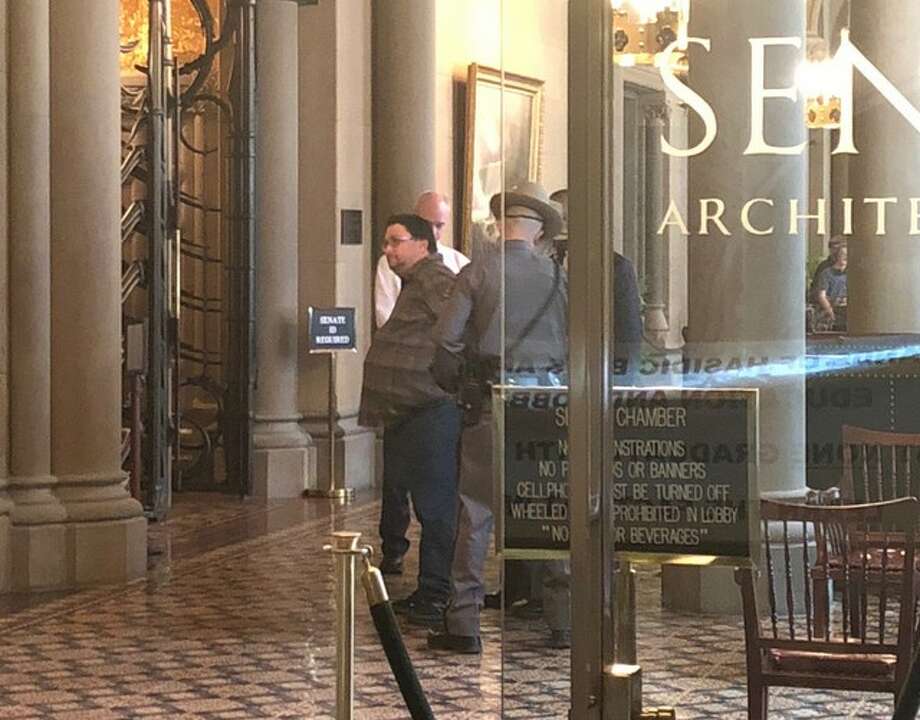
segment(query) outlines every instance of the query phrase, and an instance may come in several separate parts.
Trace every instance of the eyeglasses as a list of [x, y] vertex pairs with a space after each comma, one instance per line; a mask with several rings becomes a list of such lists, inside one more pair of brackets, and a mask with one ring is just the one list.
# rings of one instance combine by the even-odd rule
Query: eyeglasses
[[387, 246], [391, 246], [395, 247], [399, 245], [404, 242], [411, 240], [418, 240], [412, 236], [403, 236], [401, 237], [384, 237], [382, 244], [382, 248], [386, 248]]

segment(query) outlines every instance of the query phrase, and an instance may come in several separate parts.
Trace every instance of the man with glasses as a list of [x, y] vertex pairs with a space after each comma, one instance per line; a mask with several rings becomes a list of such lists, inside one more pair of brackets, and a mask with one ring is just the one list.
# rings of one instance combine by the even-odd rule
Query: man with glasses
[[[421, 529], [418, 587], [409, 597], [393, 604], [398, 612], [408, 613], [410, 623], [425, 625], [440, 621], [450, 593], [450, 573], [457, 514], [457, 444], [460, 433], [460, 412], [453, 398], [436, 384], [430, 370], [435, 350], [433, 329], [455, 283], [456, 275], [442, 263], [430, 222], [416, 215], [392, 215], [387, 224], [383, 247], [385, 260], [402, 281], [402, 288], [389, 321], [376, 332], [365, 359], [359, 421], [363, 426], [383, 426], [384, 473], [383, 488], [384, 498], [410, 495]], [[400, 532], [382, 536], [384, 557], [402, 557], [409, 547], [404, 535], [409, 521], [407, 512]]]
[[[406, 535], [410, 522], [410, 511], [408, 495], [402, 486], [393, 485], [383, 490], [382, 507], [379, 531], [381, 536], [384, 555], [380, 563], [380, 570], [385, 575], [402, 575], [403, 556], [410, 546]], [[439, 193], [428, 191], [421, 194], [416, 201], [415, 213], [431, 224], [439, 253], [445, 266], [455, 274], [470, 262], [468, 258], [453, 248], [440, 242], [444, 228], [450, 217], [450, 207], [445, 197]], [[402, 285], [400, 277], [390, 266], [386, 253], [382, 253], [377, 266], [374, 293], [376, 326], [381, 329], [390, 317], [397, 302]]]
[[[419, 196], [414, 209], [414, 213], [431, 223], [437, 245], [437, 252], [441, 254], [445, 266], [456, 274], [470, 261], [467, 257], [453, 248], [441, 242], [443, 231], [450, 219], [450, 205], [444, 196], [436, 192], [426, 191]], [[389, 318], [394, 308], [401, 289], [401, 279], [390, 267], [383, 253], [377, 264], [374, 293], [376, 327], [382, 327]]]
[[[522, 385], [563, 385], [567, 360], [567, 282], [564, 270], [534, 246], [543, 238], [554, 239], [563, 225], [561, 215], [539, 184], [527, 182], [492, 198], [489, 206], [498, 220], [502, 241], [493, 251], [485, 249], [462, 272], [435, 330], [438, 345], [432, 370], [440, 386], [460, 394], [465, 410], [459, 478], [460, 505], [454, 560], [451, 572], [454, 593], [444, 617], [444, 629], [428, 634], [429, 648], [469, 654], [481, 652], [480, 615], [484, 599], [484, 565], [490, 546], [494, 521], [493, 444], [489, 394], [491, 385], [501, 380]], [[565, 647], [570, 632], [568, 577], [560, 563], [544, 574], [544, 617], [551, 630], [551, 645]]]

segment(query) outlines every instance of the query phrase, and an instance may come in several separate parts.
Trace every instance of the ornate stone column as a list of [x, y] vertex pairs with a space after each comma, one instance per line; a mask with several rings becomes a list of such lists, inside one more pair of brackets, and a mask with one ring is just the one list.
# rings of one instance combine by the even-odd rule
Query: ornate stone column
[[9, 191], [10, 293], [10, 336], [13, 349], [10, 359], [10, 493], [16, 504], [13, 512], [14, 584], [19, 590], [60, 586], [66, 581], [64, 507], [51, 491], [56, 481], [51, 474], [51, 435], [50, 146], [49, 5], [48, 0], [13, 3], [8, 14], [10, 53], [17, 60], [9, 65], [9, 145], [10, 179]]
[[[910, 237], [912, 207], [909, 198], [920, 197], [920, 173], [917, 168], [917, 159], [920, 155], [920, 134], [856, 71], [854, 121], [857, 155], [849, 155], [849, 195], [854, 201], [854, 228], [848, 243], [848, 332], [852, 335], [920, 332], [920, 285], [917, 268], [920, 263], [920, 248], [916, 236]], [[892, 3], [885, 0], [862, 0], [851, 4], [851, 40], [899, 90], [913, 106], [920, 107], [920, 88], [916, 76], [915, 29], [920, 21], [920, 4], [909, 2]], [[898, 205], [887, 205], [885, 233], [878, 233], [876, 208], [862, 203], [865, 198], [898, 198]]]
[[125, 490], [126, 477], [120, 468], [121, 384], [120, 110], [118, 0], [53, 0], [50, 18], [51, 93], [51, 424], [52, 430], [51, 471], [59, 480], [58, 494], [68, 515], [68, 581], [78, 585], [122, 581], [143, 575], [146, 567], [146, 522], [140, 505]]
[[258, 109], [256, 166], [258, 194], [256, 199], [257, 233], [257, 340], [258, 380], [255, 404], [254, 443], [255, 447], [253, 494], [264, 497], [300, 497], [315, 472], [315, 455], [310, 438], [299, 425], [302, 417], [297, 408], [298, 336], [298, 53], [298, 5], [288, 0], [264, 0], [257, 5], [257, 105]]
[[665, 159], [662, 152], [661, 139], [668, 125], [668, 106], [663, 103], [646, 106], [645, 111], [645, 146], [646, 196], [645, 200], [646, 222], [645, 258], [646, 298], [644, 325], [646, 334], [660, 346], [666, 346], [669, 327], [666, 309], [667, 237], [663, 234], [658, 234], [657, 230], [666, 209], [665, 194]]

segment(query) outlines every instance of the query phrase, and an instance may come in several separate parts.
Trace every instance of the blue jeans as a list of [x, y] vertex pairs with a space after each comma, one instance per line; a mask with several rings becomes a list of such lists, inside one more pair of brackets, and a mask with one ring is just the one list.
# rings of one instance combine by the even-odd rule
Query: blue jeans
[[453, 557], [457, 510], [457, 450], [461, 427], [461, 413], [452, 399], [434, 406], [420, 410], [401, 422], [386, 427], [384, 433], [384, 479], [380, 531], [385, 556], [399, 557], [407, 551], [409, 544], [404, 535], [410, 522], [406, 495], [411, 496], [416, 517], [422, 528], [419, 556], [418, 594], [427, 600], [445, 602], [450, 594], [450, 570]]

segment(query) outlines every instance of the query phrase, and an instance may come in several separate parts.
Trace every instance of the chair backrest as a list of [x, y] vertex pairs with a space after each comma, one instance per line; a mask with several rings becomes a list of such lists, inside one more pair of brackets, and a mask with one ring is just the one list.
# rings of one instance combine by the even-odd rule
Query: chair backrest
[[[761, 501], [764, 552], [761, 567], [766, 579], [765, 607], [761, 606], [751, 569], [738, 569], [737, 576], [742, 592], [749, 667], [762, 663], [769, 653], [796, 651], [821, 654], [823, 667], [829, 662], [867, 662], [866, 657], [886, 655], [897, 656], [895, 690], [903, 681], [914, 648], [916, 564], [914, 542], [920, 517], [920, 502], [912, 497], [898, 500], [854, 506], [814, 506]], [[828, 582], [836, 581], [843, 590], [840, 603], [832, 602]], [[877, 676], [861, 688], [880, 690]]]
[[854, 426], [844, 425], [842, 429], [843, 457], [843, 475], [841, 483], [842, 500], [846, 503], [867, 503], [906, 497], [920, 497], [920, 434], [878, 431]]

